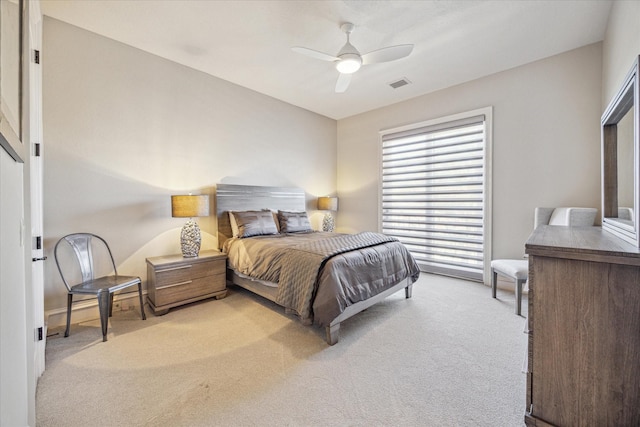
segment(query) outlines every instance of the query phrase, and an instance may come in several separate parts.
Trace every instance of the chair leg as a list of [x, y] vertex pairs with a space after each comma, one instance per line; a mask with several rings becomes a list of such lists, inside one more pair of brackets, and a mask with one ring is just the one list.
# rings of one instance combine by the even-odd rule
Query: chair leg
[[108, 291], [100, 291], [97, 296], [100, 315], [101, 326], [102, 330], [103, 338], [103, 342], [107, 341], [107, 334], [109, 311], [111, 295]]
[[146, 315], [144, 309], [144, 305], [142, 291], [142, 287], [141, 283], [138, 283], [138, 287], [140, 303], [141, 314], [142, 316], [142, 320], [146, 320]]
[[491, 284], [492, 290], [492, 297], [495, 298], [496, 298], [497, 279], [497, 273], [496, 271], [492, 269], [492, 280]]
[[111, 317], [112, 317], [112, 311], [113, 307], [114, 295], [113, 293], [110, 293], [109, 304], [109, 311], [108, 316]]
[[65, 332], [64, 337], [68, 337], [69, 336], [70, 328], [70, 324], [71, 310], [72, 306], [73, 294], [69, 293], [68, 294], [68, 299], [67, 297], [68, 302], [67, 311], [67, 315], [66, 328]]
[[516, 290], [515, 288], [516, 298], [515, 312], [518, 316], [519, 315], [521, 314], [522, 292], [523, 284], [527, 281], [525, 280], [520, 280], [516, 279]]

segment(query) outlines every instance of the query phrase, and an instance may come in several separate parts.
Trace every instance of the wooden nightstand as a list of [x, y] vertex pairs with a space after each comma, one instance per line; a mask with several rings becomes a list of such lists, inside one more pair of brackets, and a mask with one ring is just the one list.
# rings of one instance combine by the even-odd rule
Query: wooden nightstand
[[172, 255], [147, 258], [147, 278], [148, 302], [155, 315], [164, 315], [173, 307], [212, 297], [219, 299], [226, 297], [226, 254], [214, 250], [200, 251], [199, 258], [185, 258], [181, 255]]

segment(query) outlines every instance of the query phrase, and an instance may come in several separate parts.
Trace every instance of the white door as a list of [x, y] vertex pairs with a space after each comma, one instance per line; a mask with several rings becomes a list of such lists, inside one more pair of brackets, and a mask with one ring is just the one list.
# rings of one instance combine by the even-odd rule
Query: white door
[[[36, 328], [36, 341], [33, 358], [35, 378], [37, 378], [45, 371], [45, 357], [46, 331], [44, 327], [44, 282], [43, 219], [43, 146], [42, 136], [43, 132], [42, 115], [42, 68], [39, 60], [42, 42], [42, 19], [39, 2], [31, 2], [29, 6], [29, 65], [30, 123], [30, 153], [31, 157], [30, 166], [31, 212], [32, 278], [34, 324]], [[38, 58], [34, 55], [37, 50]]]
[[28, 370], [27, 337], [25, 333], [28, 328], [26, 304], [25, 285], [25, 264], [23, 200], [23, 164], [14, 161], [4, 149], [0, 147], [0, 343], [0, 426], [27, 425], [28, 380]]

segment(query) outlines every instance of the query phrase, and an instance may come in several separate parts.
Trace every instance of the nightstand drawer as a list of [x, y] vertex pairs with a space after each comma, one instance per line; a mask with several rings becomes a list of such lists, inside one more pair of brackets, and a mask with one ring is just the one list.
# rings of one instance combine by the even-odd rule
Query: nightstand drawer
[[226, 285], [224, 273], [211, 276], [196, 278], [189, 278], [181, 282], [177, 282], [160, 286], [156, 286], [155, 293], [155, 305], [160, 306], [167, 304], [171, 304], [208, 294], [224, 290]]
[[189, 280], [194, 280], [196, 279], [225, 273], [226, 264], [224, 260], [216, 260], [208, 262], [190, 263], [182, 265], [162, 267], [155, 270], [155, 288], [159, 289]]

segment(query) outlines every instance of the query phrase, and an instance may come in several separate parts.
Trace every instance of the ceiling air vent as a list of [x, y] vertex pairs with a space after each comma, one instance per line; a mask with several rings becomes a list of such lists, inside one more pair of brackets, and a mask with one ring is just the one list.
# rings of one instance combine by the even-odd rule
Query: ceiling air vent
[[412, 82], [406, 78], [402, 78], [402, 79], [389, 83], [390, 86], [394, 89], [396, 89], [409, 84]]

